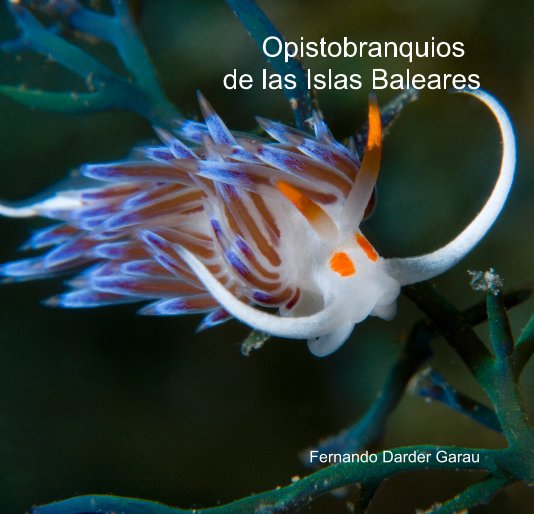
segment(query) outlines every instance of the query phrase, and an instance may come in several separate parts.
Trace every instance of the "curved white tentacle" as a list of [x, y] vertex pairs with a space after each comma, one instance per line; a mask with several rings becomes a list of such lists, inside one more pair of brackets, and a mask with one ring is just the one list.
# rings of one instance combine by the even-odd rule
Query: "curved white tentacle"
[[235, 317], [254, 328], [268, 333], [272, 335], [286, 338], [305, 339], [314, 338], [330, 332], [339, 323], [336, 314], [340, 310], [334, 303], [310, 316], [296, 317], [282, 317], [258, 310], [244, 303], [238, 299], [220, 283], [206, 267], [191, 253], [182, 247], [176, 246], [175, 248], [215, 299], [220, 303], [223, 308]]
[[386, 264], [390, 275], [396, 279], [402, 285], [407, 285], [429, 279], [442, 273], [453, 266], [475, 247], [495, 221], [507, 199], [513, 180], [516, 161], [516, 142], [511, 122], [506, 112], [499, 102], [487, 92], [480, 90], [461, 90], [457, 92], [470, 94], [478, 99], [488, 107], [497, 120], [501, 133], [503, 148], [502, 158], [499, 176], [492, 192], [485, 205], [473, 220], [457, 237], [441, 248], [431, 253], [416, 257], [387, 259]]

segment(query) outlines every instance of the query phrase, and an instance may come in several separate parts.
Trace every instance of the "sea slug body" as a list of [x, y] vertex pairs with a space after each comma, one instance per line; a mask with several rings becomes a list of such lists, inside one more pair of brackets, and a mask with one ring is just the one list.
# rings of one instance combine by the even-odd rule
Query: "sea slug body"
[[15, 217], [43, 216], [60, 222], [33, 235], [25, 247], [32, 250], [47, 249], [43, 255], [3, 264], [0, 273], [15, 280], [37, 279], [82, 270], [69, 283], [71, 291], [49, 300], [49, 304], [64, 307], [91, 307], [136, 302], [149, 302], [139, 312], [150, 315], [206, 314], [199, 328], [209, 328], [234, 317], [259, 330], [282, 337], [308, 340], [309, 349], [319, 357], [333, 352], [349, 337], [355, 325], [371, 315], [389, 319], [394, 315], [401, 286], [434, 277], [454, 265], [476, 245], [495, 220], [507, 198], [515, 168], [515, 136], [506, 112], [494, 98], [482, 91], [464, 91], [489, 106], [498, 121], [504, 145], [501, 169], [493, 192], [481, 211], [460, 235], [440, 249], [420, 257], [385, 260], [359, 227], [373, 206], [382, 148], [381, 116], [374, 96], [370, 99], [368, 141], [361, 161], [354, 150], [336, 141], [317, 112], [311, 121], [314, 136], [273, 121], [257, 119], [269, 139], [231, 132], [201, 94], [198, 98], [205, 122], [180, 121], [173, 133], [156, 128], [162, 144], [138, 148], [125, 161], [83, 166], [81, 174], [92, 181], [89, 186], [56, 192], [45, 200], [20, 206], [0, 205], [0, 214]]

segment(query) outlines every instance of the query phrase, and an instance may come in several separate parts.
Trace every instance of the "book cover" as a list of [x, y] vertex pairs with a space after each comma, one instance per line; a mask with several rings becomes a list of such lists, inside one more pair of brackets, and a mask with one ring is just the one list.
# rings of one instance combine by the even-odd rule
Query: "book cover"
[[1, 228], [0, 435], [0, 512], [41, 514], [228, 513], [528, 513], [533, 505], [532, 366], [532, 187], [533, 46], [531, 2], [314, 1], [192, 0], [8, 0], [0, 5], [0, 217]]

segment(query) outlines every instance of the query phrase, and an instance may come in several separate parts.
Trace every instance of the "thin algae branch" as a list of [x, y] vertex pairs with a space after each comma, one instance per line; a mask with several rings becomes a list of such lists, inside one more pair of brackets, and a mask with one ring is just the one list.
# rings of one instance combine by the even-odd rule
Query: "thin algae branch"
[[[296, 512], [323, 494], [351, 484], [371, 485], [373, 493], [381, 482], [399, 473], [418, 470], [487, 471], [487, 478], [471, 486], [449, 501], [432, 507], [426, 512], [436, 514], [452, 513], [484, 503], [505, 486], [518, 481], [532, 482], [534, 478], [534, 446], [532, 442], [532, 429], [526, 426], [519, 393], [514, 383], [504, 383], [496, 358], [492, 357], [492, 365], [483, 378], [482, 387], [491, 393], [492, 407], [497, 408], [505, 399], [507, 408], [498, 415], [509, 431], [518, 435], [510, 439], [510, 446], [495, 450], [428, 445], [397, 448], [377, 453], [377, 462], [349, 462], [332, 464], [291, 484], [235, 501], [223, 506], [198, 509], [171, 508], [158, 503], [134, 499], [102, 495], [83, 496], [31, 509], [32, 514], [111, 514], [115, 512], [159, 514], [184, 513], [225, 514], [229, 513], [242, 514], [254, 512], [269, 513]], [[371, 445], [382, 432], [387, 417], [402, 394], [409, 379], [428, 356], [428, 349], [419, 358], [410, 363], [414, 356], [405, 353], [394, 367], [381, 397], [391, 397], [385, 405], [379, 397], [379, 405], [372, 408], [356, 427], [351, 441], [348, 437], [336, 438], [336, 446], [325, 444], [318, 449], [325, 453], [363, 452], [365, 446]], [[419, 322], [412, 334], [425, 330], [428, 334], [417, 342], [424, 345], [439, 334], [433, 322]], [[505, 313], [505, 304], [512, 306], [529, 295], [524, 291], [507, 295], [498, 310], [498, 318]], [[457, 315], [474, 323], [482, 321], [478, 305]], [[396, 370], [403, 361], [410, 371], [405, 370], [400, 381], [395, 381]], [[419, 304], [433, 294], [429, 288], [418, 299]], [[424, 462], [410, 457], [421, 454], [426, 457]], [[460, 410], [455, 402], [447, 401], [449, 407]], [[504, 393], [495, 397], [495, 388], [504, 389]], [[487, 293], [486, 300], [490, 306], [493, 293]], [[491, 316], [488, 321], [491, 327], [494, 322]], [[373, 499], [371, 493], [366, 505]], [[448, 304], [444, 314], [451, 309]], [[440, 296], [432, 300], [440, 302]], [[475, 416], [474, 421], [483, 422]], [[518, 417], [513, 412], [522, 413]], [[448, 455], [444, 462], [443, 455]]]
[[[31, 11], [50, 13], [50, 6], [45, 2], [8, 0], [7, 5], [20, 31], [20, 37], [0, 44], [0, 50], [9, 53], [18, 53], [22, 51], [32, 51], [58, 64], [83, 79], [87, 87], [86, 91], [49, 92], [20, 86], [0, 85], [0, 93], [33, 108], [68, 113], [89, 113], [107, 110], [130, 110], [142, 116], [153, 124], [164, 127], [171, 127], [174, 120], [180, 117], [179, 113], [166, 97], [161, 88], [150, 60], [131, 17], [125, 0], [117, 0], [113, 2], [114, 15], [105, 15], [84, 7], [76, 0], [65, 2], [53, 2], [55, 18], [53, 24], [45, 25]], [[69, 42], [62, 34], [65, 28], [75, 29], [81, 35], [91, 36], [114, 46], [130, 75], [124, 76], [110, 69], [77, 45], [75, 40]]]
[[[436, 390], [432, 393], [423, 391], [420, 377], [416, 377], [417, 371], [432, 357], [431, 342], [442, 335], [436, 324], [430, 320], [422, 320], [415, 324], [403, 344], [396, 361], [391, 368], [376, 399], [356, 424], [337, 435], [326, 439], [316, 448], [326, 452], [356, 452], [372, 446], [378, 442], [385, 431], [388, 419], [402, 398], [412, 379], [417, 379], [413, 386], [415, 393], [444, 403], [448, 406], [495, 430], [501, 430], [494, 412], [485, 406], [475, 409], [476, 402], [466, 397], [464, 401], [459, 403], [457, 396], [454, 400], [451, 396], [436, 396]], [[486, 302], [481, 302], [461, 312], [456, 312], [472, 327], [487, 321]], [[510, 308], [521, 303], [530, 297], [530, 290], [523, 289], [503, 295], [503, 300], [506, 308]], [[422, 299], [426, 298], [423, 293], [438, 294], [422, 286], [417, 286]], [[308, 463], [308, 453], [304, 452], [302, 456], [303, 463]], [[467, 402], [472, 406], [468, 413], [465, 409]], [[455, 392], [463, 397], [462, 393]]]

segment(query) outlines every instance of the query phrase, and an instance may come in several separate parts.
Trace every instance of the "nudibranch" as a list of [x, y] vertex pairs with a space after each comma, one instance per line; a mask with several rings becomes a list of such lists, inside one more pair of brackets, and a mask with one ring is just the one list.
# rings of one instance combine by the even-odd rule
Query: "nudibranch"
[[68, 283], [72, 290], [49, 300], [48, 304], [64, 307], [92, 307], [133, 302], [149, 302], [139, 312], [150, 315], [206, 314], [199, 328], [208, 328], [234, 317], [256, 329], [281, 337], [307, 340], [312, 353], [321, 357], [335, 351], [349, 337], [355, 325], [371, 315], [387, 319], [393, 318], [401, 286], [429, 279], [449, 269], [476, 245], [495, 221], [505, 202], [512, 183], [515, 166], [515, 137], [509, 118], [497, 100], [482, 90], [465, 91], [488, 106], [499, 124], [503, 146], [500, 173], [489, 199], [475, 218], [455, 239], [433, 253], [411, 258], [383, 258], [361, 231], [360, 225], [372, 207], [381, 158], [382, 132], [379, 108], [373, 96], [370, 100], [367, 144], [361, 161], [352, 145], [345, 146], [335, 140], [319, 114], [312, 116], [313, 136], [271, 120], [257, 119], [269, 139], [230, 131], [201, 94], [198, 99], [205, 122], [180, 121], [173, 132], [155, 128], [162, 145], [137, 148], [125, 161], [81, 167], [81, 174], [92, 181], [88, 185], [56, 192], [46, 199], [21, 206], [0, 205], [0, 214], [13, 217], [43, 216], [60, 222], [33, 235], [25, 246], [31, 250], [47, 248], [46, 254], [2, 265], [0, 274], [18, 280], [41, 278], [79, 271]]

